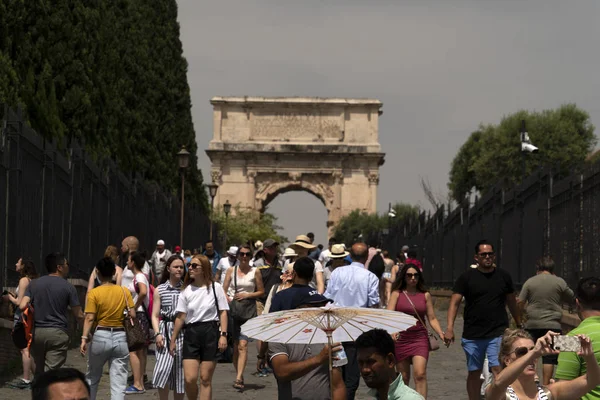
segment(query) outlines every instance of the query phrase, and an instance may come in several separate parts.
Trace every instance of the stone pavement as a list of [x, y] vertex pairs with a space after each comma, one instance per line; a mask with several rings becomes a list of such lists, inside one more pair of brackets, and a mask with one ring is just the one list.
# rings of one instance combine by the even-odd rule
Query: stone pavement
[[[446, 399], [466, 399], [466, 372], [465, 357], [459, 342], [447, 349], [444, 345], [440, 350], [431, 354], [428, 367], [429, 394], [427, 398], [431, 400]], [[249, 359], [245, 377], [245, 391], [241, 394], [231, 386], [235, 376], [232, 364], [218, 364], [213, 379], [213, 400], [264, 400], [277, 398], [277, 385], [273, 376], [259, 377], [250, 373], [255, 370], [256, 354], [256, 346], [252, 343], [249, 347]], [[77, 368], [85, 372], [86, 362], [77, 349], [71, 349], [69, 354], [66, 366]], [[23, 400], [30, 397], [31, 392], [6, 388], [0, 388], [0, 400], [21, 398]], [[102, 379], [98, 396], [98, 400], [110, 400], [109, 381], [107, 372]], [[146, 394], [128, 396], [133, 400], [158, 399], [157, 390], [149, 390]], [[367, 395], [367, 389], [361, 379], [361, 385], [355, 399], [360, 400], [370, 399]], [[457, 317], [455, 335], [460, 339], [462, 332], [462, 317]], [[446, 324], [446, 311], [437, 311], [437, 316], [444, 328]], [[149, 356], [147, 371], [151, 377], [154, 364], [154, 356]]]

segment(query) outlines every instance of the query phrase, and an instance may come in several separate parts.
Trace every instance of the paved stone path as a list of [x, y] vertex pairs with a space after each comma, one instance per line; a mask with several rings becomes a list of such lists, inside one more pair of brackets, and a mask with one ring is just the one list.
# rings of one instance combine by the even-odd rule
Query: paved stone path
[[[466, 371], [465, 356], [458, 341], [448, 349], [444, 346], [439, 350], [431, 354], [428, 367], [429, 394], [427, 398], [431, 400], [446, 399], [466, 399]], [[213, 400], [264, 400], [277, 398], [277, 385], [273, 376], [261, 377], [250, 374], [255, 368], [256, 354], [256, 345], [250, 344], [249, 359], [245, 380], [246, 389], [242, 394], [231, 387], [235, 376], [233, 366], [229, 364], [218, 364], [213, 381]], [[5, 400], [25, 399], [30, 398], [30, 392], [6, 388], [0, 388], [0, 399]], [[83, 372], [86, 368], [86, 361], [79, 353], [78, 349], [72, 349], [69, 354], [66, 366], [78, 368]], [[98, 395], [98, 400], [106, 400], [110, 399], [108, 374], [104, 374]], [[158, 399], [157, 390], [149, 390], [146, 394], [127, 396], [134, 400]], [[367, 395], [367, 389], [361, 379], [361, 385], [355, 399], [360, 400], [370, 399]], [[457, 317], [455, 334], [460, 339], [462, 332], [462, 317]], [[446, 311], [438, 311], [437, 316], [444, 328], [446, 324]], [[154, 357], [149, 356], [147, 370], [150, 377], [154, 366]]]

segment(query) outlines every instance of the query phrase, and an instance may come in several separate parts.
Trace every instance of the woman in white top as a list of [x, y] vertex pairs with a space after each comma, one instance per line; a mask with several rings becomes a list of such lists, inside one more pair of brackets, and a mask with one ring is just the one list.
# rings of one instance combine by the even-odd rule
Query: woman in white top
[[220, 283], [214, 282], [210, 262], [205, 255], [195, 255], [191, 261], [184, 285], [185, 289], [179, 296], [176, 311], [177, 315], [174, 326], [173, 335], [169, 346], [171, 354], [175, 353], [177, 338], [185, 323], [185, 329], [182, 354], [185, 383], [185, 389], [188, 399], [198, 399], [198, 375], [200, 375], [201, 387], [200, 400], [208, 400], [212, 398], [212, 379], [216, 364], [217, 351], [223, 352], [227, 347], [227, 312], [229, 308], [225, 294]]
[[[148, 310], [149, 304], [149, 284], [146, 275], [142, 272], [145, 262], [144, 256], [137, 252], [129, 253], [128, 264], [128, 269], [133, 272], [134, 278], [127, 287], [132, 296], [137, 319], [148, 340], [149, 345], [151, 338], [149, 333], [150, 327], [150, 314], [151, 310]], [[133, 384], [126, 389], [125, 394], [140, 394], [145, 392], [144, 381], [144, 374], [146, 370], [147, 356], [147, 345], [139, 349], [130, 352], [130, 362], [134, 380]]]
[[[239, 303], [253, 301], [255, 310], [255, 301], [264, 295], [264, 288], [261, 273], [255, 273], [257, 268], [251, 267], [249, 263], [252, 257], [252, 251], [250, 247], [246, 245], [241, 247], [238, 253], [239, 266], [228, 269], [223, 288], [228, 295], [228, 302], [235, 301]], [[243, 375], [247, 361], [247, 355], [248, 337], [241, 334], [241, 326], [246, 320], [234, 317], [232, 318], [233, 326], [233, 332], [234, 348], [233, 363], [236, 370], [236, 378], [233, 387], [241, 391], [244, 389], [244, 380]], [[233, 288], [233, 292], [229, 292], [229, 288]]]
[[583, 335], [577, 335], [581, 343], [581, 351], [577, 354], [586, 361], [587, 373], [573, 380], [556, 382], [546, 386], [542, 386], [535, 381], [537, 360], [542, 356], [550, 354], [559, 354], [552, 348], [553, 336], [558, 336], [560, 333], [549, 332], [534, 343], [533, 339], [526, 331], [518, 329], [507, 329], [502, 338], [499, 355], [499, 360], [502, 365], [503, 369], [494, 380], [486, 389], [485, 400], [502, 400], [506, 399], [517, 400], [572, 400], [579, 399], [600, 384], [600, 367], [596, 360], [593, 347], [590, 339]]

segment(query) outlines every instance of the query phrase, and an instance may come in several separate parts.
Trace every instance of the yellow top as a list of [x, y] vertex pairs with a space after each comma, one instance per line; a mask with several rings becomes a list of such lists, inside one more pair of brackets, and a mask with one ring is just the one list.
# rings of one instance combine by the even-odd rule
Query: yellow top
[[96, 321], [98, 326], [109, 327], [122, 327], [124, 318], [123, 314], [125, 310], [125, 297], [131, 309], [134, 305], [130, 291], [116, 285], [102, 285], [91, 290], [88, 294], [87, 303], [85, 309], [85, 313], [92, 313], [96, 314]]

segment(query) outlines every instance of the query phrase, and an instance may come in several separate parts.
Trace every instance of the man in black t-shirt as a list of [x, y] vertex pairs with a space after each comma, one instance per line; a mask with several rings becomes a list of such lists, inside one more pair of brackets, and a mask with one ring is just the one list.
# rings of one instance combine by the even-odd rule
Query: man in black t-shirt
[[444, 340], [447, 346], [454, 341], [454, 324], [460, 303], [465, 297], [464, 322], [464, 328], [461, 343], [466, 356], [468, 369], [467, 388], [469, 400], [476, 400], [480, 399], [481, 382], [480, 377], [486, 354], [492, 373], [496, 376], [501, 370], [498, 355], [502, 334], [508, 326], [507, 305], [517, 324], [521, 326], [521, 321], [517, 306], [515, 291], [511, 277], [507, 272], [495, 267], [495, 256], [492, 245], [487, 240], [481, 240], [475, 247], [475, 260], [477, 264], [477, 268], [467, 270], [455, 282], [448, 312], [447, 329], [444, 336]]

